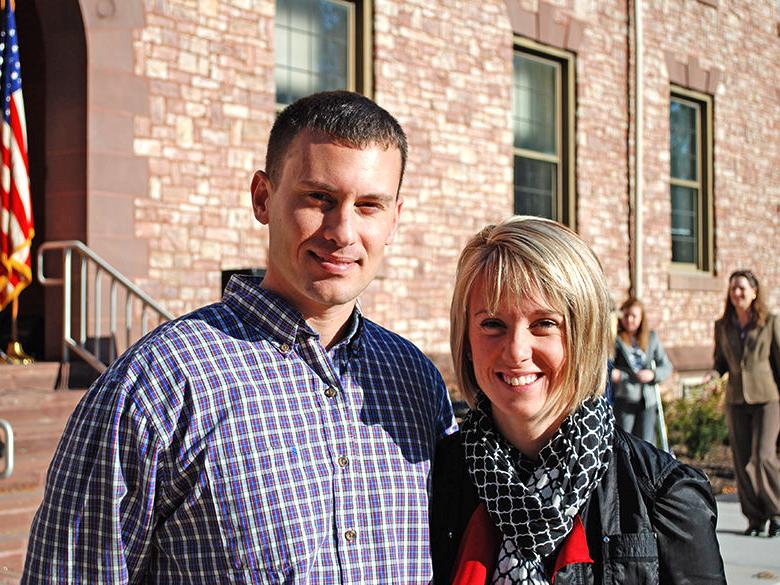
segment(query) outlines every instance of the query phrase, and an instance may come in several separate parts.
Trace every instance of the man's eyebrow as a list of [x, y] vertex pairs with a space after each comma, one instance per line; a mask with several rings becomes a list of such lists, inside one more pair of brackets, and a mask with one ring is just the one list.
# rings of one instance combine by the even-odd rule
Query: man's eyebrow
[[[302, 188], [331, 193], [335, 193], [340, 190], [334, 185], [324, 182], [312, 179], [302, 179], [299, 183]], [[396, 200], [396, 195], [377, 192], [370, 192], [372, 193], [359, 194], [358, 198], [364, 199], [368, 198], [374, 200], [388, 203]]]
[[311, 179], [303, 179], [300, 181], [300, 185], [306, 188], [316, 190], [331, 192], [337, 191], [337, 189], [334, 185], [327, 183]]

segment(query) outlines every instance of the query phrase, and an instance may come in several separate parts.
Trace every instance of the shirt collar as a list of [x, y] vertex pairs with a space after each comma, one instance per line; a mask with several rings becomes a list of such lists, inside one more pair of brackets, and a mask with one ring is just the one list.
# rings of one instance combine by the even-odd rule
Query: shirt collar
[[364, 328], [364, 320], [358, 302], [349, 319], [345, 334], [343, 338], [331, 348], [331, 351], [343, 348], [348, 349], [351, 353], [359, 349], [361, 344], [362, 333]]
[[[262, 276], [233, 275], [225, 288], [223, 302], [238, 313], [240, 317], [247, 325], [258, 328], [269, 335], [281, 351], [285, 353], [293, 347], [299, 337], [313, 336], [318, 338], [319, 334], [308, 325], [298, 310], [291, 306], [288, 301], [273, 292], [261, 287]], [[363, 316], [357, 304], [350, 317], [345, 337], [333, 348], [347, 344], [351, 347], [357, 347], [363, 328]]]

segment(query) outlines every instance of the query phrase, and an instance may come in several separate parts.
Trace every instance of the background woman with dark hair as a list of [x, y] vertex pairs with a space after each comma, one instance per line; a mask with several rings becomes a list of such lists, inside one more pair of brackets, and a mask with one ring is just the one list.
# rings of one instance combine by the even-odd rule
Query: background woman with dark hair
[[714, 368], [719, 375], [729, 374], [726, 390], [726, 413], [739, 497], [743, 514], [747, 517], [749, 524], [744, 534], [758, 536], [769, 521], [768, 536], [780, 536], [780, 463], [775, 449], [780, 426], [780, 320], [768, 311], [758, 280], [750, 270], [739, 270], [731, 273], [723, 316], [715, 322]]
[[613, 407], [617, 424], [626, 431], [656, 445], [657, 405], [656, 384], [665, 380], [672, 374], [672, 366], [655, 332], [650, 330], [642, 303], [636, 297], [630, 297], [620, 307], [621, 316], [618, 323], [618, 332], [615, 343], [614, 367], [611, 373], [611, 379], [613, 383]]

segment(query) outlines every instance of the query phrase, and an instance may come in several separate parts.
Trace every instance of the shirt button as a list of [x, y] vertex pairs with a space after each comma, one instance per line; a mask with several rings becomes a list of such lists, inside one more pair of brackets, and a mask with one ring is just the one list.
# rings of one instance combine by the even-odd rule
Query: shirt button
[[347, 466], [349, 462], [348, 457], [342, 455], [338, 457], [337, 462], [339, 466], [343, 468], [347, 467]]
[[337, 394], [337, 390], [333, 387], [329, 387], [325, 389], [324, 393], [327, 398], [334, 398]]
[[344, 537], [347, 542], [352, 542], [356, 539], [357, 535], [356, 531], [352, 529], [349, 529], [344, 533]]
[[279, 348], [282, 353], [286, 353], [289, 352], [290, 348], [290, 346], [286, 343], [282, 343]]

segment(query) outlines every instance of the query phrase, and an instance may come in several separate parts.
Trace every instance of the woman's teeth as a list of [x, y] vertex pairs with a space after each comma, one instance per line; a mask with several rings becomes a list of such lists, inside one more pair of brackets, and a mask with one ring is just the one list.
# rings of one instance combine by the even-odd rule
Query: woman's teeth
[[537, 374], [531, 374], [523, 376], [515, 377], [510, 377], [502, 374], [502, 377], [505, 383], [512, 386], [516, 386], [527, 385], [533, 383], [537, 378]]

